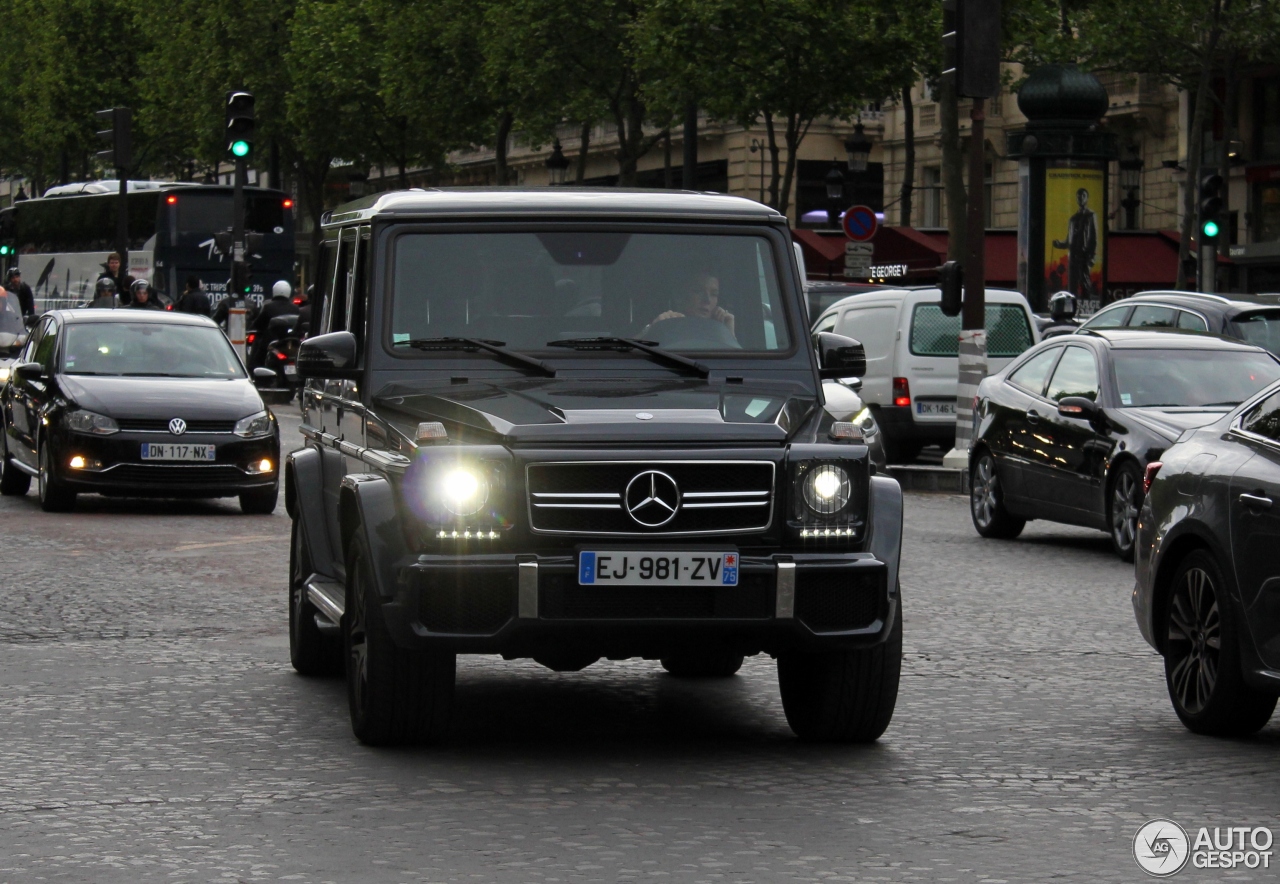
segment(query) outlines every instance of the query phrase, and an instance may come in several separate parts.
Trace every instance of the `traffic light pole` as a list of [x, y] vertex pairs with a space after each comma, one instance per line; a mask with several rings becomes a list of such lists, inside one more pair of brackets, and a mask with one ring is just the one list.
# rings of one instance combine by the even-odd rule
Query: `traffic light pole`
[[241, 287], [245, 277], [244, 266], [246, 262], [245, 233], [245, 211], [244, 190], [246, 174], [246, 163], [244, 157], [236, 157], [233, 190], [232, 249], [231, 277], [228, 283], [228, 297], [232, 299], [228, 312], [228, 337], [247, 364], [248, 357], [246, 345], [246, 311], [243, 292]]

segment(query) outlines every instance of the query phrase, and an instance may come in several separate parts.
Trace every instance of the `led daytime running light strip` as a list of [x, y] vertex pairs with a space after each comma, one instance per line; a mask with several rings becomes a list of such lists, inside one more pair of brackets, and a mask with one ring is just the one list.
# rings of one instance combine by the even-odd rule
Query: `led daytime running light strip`
[[474, 531], [468, 530], [461, 531], [455, 530], [442, 530], [437, 531], [437, 539], [487, 539], [491, 540], [500, 538], [499, 533], [493, 530], [486, 531], [478, 530]]
[[808, 539], [830, 537], [852, 537], [857, 535], [857, 530], [849, 528], [837, 528], [807, 529], [801, 529], [800, 536], [803, 539]]

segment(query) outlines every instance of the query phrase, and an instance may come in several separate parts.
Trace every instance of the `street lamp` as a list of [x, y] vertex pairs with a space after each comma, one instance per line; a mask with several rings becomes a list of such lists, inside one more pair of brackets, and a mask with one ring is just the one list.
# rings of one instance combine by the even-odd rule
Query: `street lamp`
[[863, 172], [867, 170], [870, 154], [873, 146], [871, 142], [865, 135], [863, 125], [859, 121], [855, 126], [854, 132], [844, 143], [847, 156], [848, 169], [853, 172]]
[[832, 167], [824, 177], [826, 193], [829, 204], [828, 213], [830, 226], [835, 227], [837, 223], [836, 219], [841, 209], [844, 193], [845, 177], [837, 162], [833, 159]]
[[549, 171], [551, 185], [559, 185], [564, 184], [570, 163], [569, 159], [563, 153], [558, 137], [554, 142], [553, 150], [550, 156], [546, 159], [545, 164]]
[[1119, 160], [1119, 183], [1124, 195], [1120, 202], [1121, 206], [1125, 211], [1125, 228], [1131, 230], [1137, 229], [1137, 210], [1141, 203], [1139, 196], [1141, 185], [1141, 179], [1144, 162], [1138, 154], [1139, 150], [1138, 145], [1131, 145], [1129, 149], [1131, 154], [1130, 158]]

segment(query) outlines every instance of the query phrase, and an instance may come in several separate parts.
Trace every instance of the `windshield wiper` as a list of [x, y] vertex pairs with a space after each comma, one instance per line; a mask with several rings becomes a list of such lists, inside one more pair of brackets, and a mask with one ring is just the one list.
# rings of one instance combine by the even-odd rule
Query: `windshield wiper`
[[657, 347], [656, 342], [620, 337], [596, 337], [561, 339], [547, 342], [547, 346], [569, 348], [577, 350], [637, 350], [671, 366], [693, 372], [703, 378], [709, 377], [710, 368], [704, 364]]
[[438, 337], [395, 342], [394, 346], [407, 346], [426, 351], [460, 350], [466, 352], [484, 351], [492, 354], [516, 366], [536, 370], [549, 377], [556, 377], [556, 370], [548, 364], [538, 359], [505, 349], [505, 342], [501, 341], [460, 337]]

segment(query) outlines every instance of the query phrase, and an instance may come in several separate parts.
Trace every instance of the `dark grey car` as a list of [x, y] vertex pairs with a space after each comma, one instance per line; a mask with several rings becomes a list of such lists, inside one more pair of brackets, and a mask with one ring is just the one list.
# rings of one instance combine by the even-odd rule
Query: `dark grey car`
[[1269, 721], [1280, 693], [1280, 530], [1280, 384], [1273, 384], [1219, 421], [1187, 432], [1147, 469], [1148, 493], [1140, 516], [1133, 604], [1143, 637], [1165, 657], [1166, 680], [1173, 707], [1185, 726], [1197, 733], [1239, 737], [1257, 731]]

